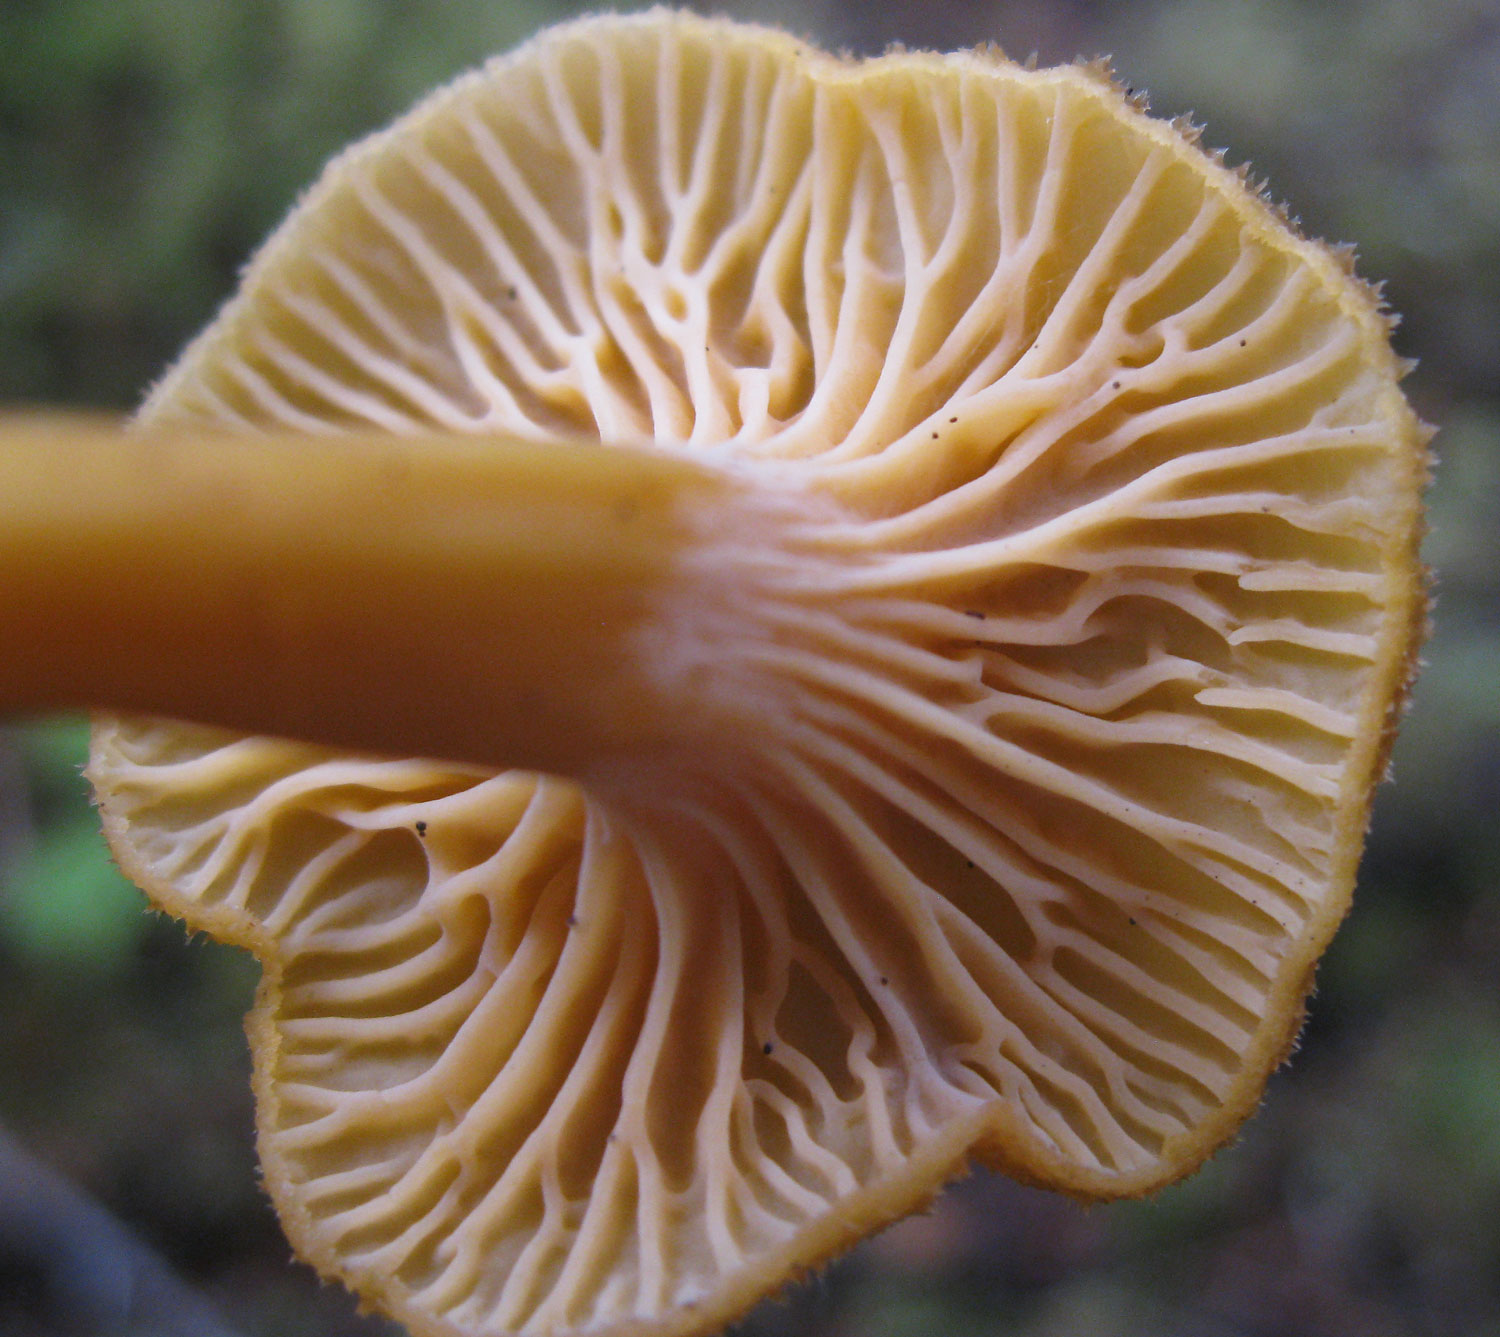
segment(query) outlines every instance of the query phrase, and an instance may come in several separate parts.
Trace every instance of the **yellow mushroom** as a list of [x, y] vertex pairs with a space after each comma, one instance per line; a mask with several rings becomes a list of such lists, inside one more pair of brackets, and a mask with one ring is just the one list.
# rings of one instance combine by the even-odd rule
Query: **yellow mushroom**
[[[1139, 1194], [1180, 1178], [1235, 1132], [1295, 1036], [1314, 963], [1348, 905], [1371, 798], [1412, 669], [1425, 600], [1415, 555], [1425, 451], [1376, 296], [1177, 127], [1152, 120], [1094, 67], [1025, 70], [990, 52], [838, 61], [773, 32], [661, 12], [563, 26], [455, 84], [336, 162], [249, 269], [241, 292], [150, 397], [133, 442], [53, 444], [115, 459], [112, 481], [75, 492], [18, 463], [6, 569], [55, 578], [55, 605], [0, 604], [0, 622], [41, 646], [87, 615], [108, 628], [97, 673], [40, 648], [4, 684], [10, 705], [76, 702], [193, 718], [101, 717], [90, 771], [116, 858], [163, 908], [260, 956], [265, 976], [250, 1024], [265, 1179], [299, 1252], [423, 1335], [710, 1332], [794, 1275], [921, 1203], [972, 1159], [1087, 1199]], [[39, 559], [24, 537], [62, 516], [85, 556]], [[113, 609], [154, 608], [146, 646]]]

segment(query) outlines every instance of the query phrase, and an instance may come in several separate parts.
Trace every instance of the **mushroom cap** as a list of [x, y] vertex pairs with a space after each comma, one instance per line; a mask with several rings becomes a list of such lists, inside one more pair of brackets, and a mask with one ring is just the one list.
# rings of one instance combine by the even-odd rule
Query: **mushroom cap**
[[1416, 550], [1426, 434], [1404, 400], [1378, 297], [1177, 126], [1152, 120], [1096, 67], [1026, 70], [991, 52], [836, 60], [772, 31], [662, 12], [562, 26], [466, 77], [335, 162], [250, 268], [241, 291], [149, 399], [145, 419], [249, 429], [370, 427], [659, 441], [808, 502], [795, 547], [714, 631], [702, 663], [725, 680], [698, 750], [569, 778], [384, 758], [155, 720], [101, 719], [90, 770], [117, 859], [163, 908], [260, 956], [265, 976], [249, 1023], [265, 1179], [297, 1250], [423, 1334], [702, 1332], [929, 1196], [972, 1158], [1087, 1199], [1142, 1194], [1182, 1176], [1233, 1134], [1295, 1038], [1315, 962], [1349, 903], [1371, 797], [1410, 676], [1425, 605]]

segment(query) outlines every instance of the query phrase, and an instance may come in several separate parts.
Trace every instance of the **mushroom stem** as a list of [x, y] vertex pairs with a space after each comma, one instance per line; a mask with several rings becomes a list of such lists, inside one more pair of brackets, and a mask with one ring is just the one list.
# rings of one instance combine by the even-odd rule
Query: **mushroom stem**
[[660, 623], [683, 557], [696, 541], [693, 510], [727, 505], [738, 484], [694, 462], [641, 449], [530, 442], [500, 437], [232, 436], [182, 428], [133, 431], [79, 415], [0, 419], [0, 714], [83, 707], [145, 713], [377, 752], [573, 772], [583, 759], [660, 744], [679, 712], [661, 705], [662, 686], [639, 651], [640, 635]]

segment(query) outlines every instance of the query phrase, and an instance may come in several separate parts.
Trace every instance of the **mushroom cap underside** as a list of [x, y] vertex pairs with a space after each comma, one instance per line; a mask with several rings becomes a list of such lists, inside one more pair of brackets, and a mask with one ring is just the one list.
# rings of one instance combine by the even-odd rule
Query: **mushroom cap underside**
[[1424, 601], [1415, 554], [1426, 435], [1404, 401], [1380, 305], [1339, 256], [1297, 234], [1185, 130], [1150, 119], [1093, 67], [1026, 70], [990, 53], [837, 61], [775, 32], [660, 12], [557, 28], [457, 83], [335, 162], [250, 268], [241, 291], [148, 401], [145, 420], [233, 428], [443, 430], [661, 443], [808, 504], [793, 541], [694, 644], [715, 683], [700, 750], [569, 778], [383, 758], [154, 720], [101, 719], [90, 771], [117, 859], [163, 908], [260, 956], [265, 978], [250, 1022], [266, 1180], [298, 1250], [422, 1333], [707, 1331], [792, 1275], [923, 1201], [971, 1157], [1086, 1198], [1140, 1194], [1187, 1173], [1235, 1131], [1294, 1038], [1314, 963], [1348, 905], [1374, 785], [1412, 668]]

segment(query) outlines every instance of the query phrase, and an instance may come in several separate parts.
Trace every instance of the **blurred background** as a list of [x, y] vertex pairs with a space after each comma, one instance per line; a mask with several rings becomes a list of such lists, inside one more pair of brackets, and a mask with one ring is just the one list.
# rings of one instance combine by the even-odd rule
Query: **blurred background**
[[[1437, 632], [1377, 815], [1354, 910], [1324, 963], [1302, 1048], [1237, 1142], [1194, 1179], [1145, 1202], [1089, 1209], [982, 1174], [741, 1325], [745, 1337], [1121, 1337], [1500, 1336], [1500, 2], [1491, 0], [1301, 3], [1296, 0], [793, 0], [721, 0], [712, 11], [782, 24], [825, 45], [872, 53], [892, 42], [947, 48], [989, 41], [1046, 63], [1107, 54], [1161, 114], [1192, 113], [1234, 162], [1249, 161], [1315, 236], [1359, 243], [1360, 266], [1404, 316], [1397, 347], [1421, 363], [1406, 385], [1422, 416], [1441, 427], [1427, 559], [1437, 570]], [[108, 864], [78, 771], [87, 741], [81, 720], [53, 720], [0, 727], [0, 1336], [390, 1337], [395, 1332], [294, 1263], [256, 1180], [242, 1016], [255, 982], [254, 965], [151, 914]], [[239, 265], [336, 148], [390, 119], [431, 86], [582, 6], [530, 0], [4, 0], [0, 7], [0, 401], [129, 408], [231, 291]]]

